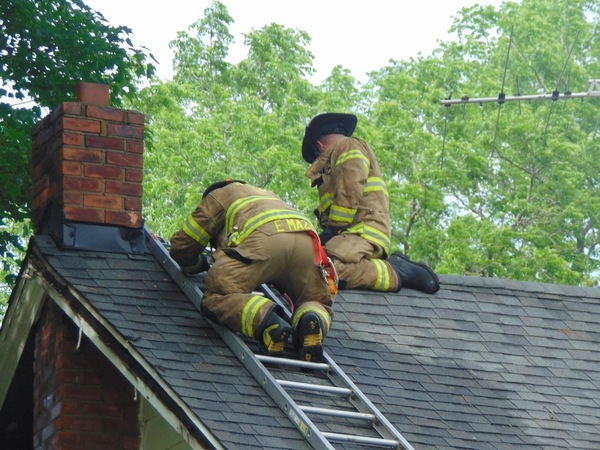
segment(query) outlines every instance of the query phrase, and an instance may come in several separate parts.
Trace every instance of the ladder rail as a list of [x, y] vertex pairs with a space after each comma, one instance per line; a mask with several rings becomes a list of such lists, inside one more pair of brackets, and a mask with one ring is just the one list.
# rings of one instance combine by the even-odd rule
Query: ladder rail
[[[316, 450], [331, 450], [336, 448], [329, 441], [344, 441], [395, 448], [400, 446], [406, 450], [414, 450], [410, 444], [329, 356], [327, 352], [323, 352], [324, 363], [316, 363], [258, 355], [254, 354], [239, 335], [225, 327], [208, 320], [210, 324], [245, 367], [284, 413], [288, 417], [311, 446]], [[283, 387], [295, 389], [308, 389], [308, 386], [314, 386], [310, 389], [323, 392], [329, 389], [331, 393], [346, 395], [359, 413], [346, 413], [355, 418], [370, 418], [373, 427], [384, 439], [327, 432], [321, 432], [306, 414], [305, 410], [309, 412], [325, 414], [325, 408], [309, 407], [300, 407]], [[145, 225], [144, 228], [147, 245], [149, 249], [193, 304], [200, 312], [203, 295], [202, 291], [194, 280], [183, 274], [162, 243]], [[334, 388], [305, 383], [298, 383], [275, 379], [264, 363], [269, 363], [300, 368], [325, 371]], [[291, 317], [289, 306], [271, 289], [263, 283], [261, 290], [273, 301], [280, 305], [289, 317]], [[339, 413], [330, 413], [331, 416]]]
[[213, 326], [242, 363], [251, 374], [261, 385], [267, 393], [295, 425], [296, 427], [315, 450], [325, 449], [330, 450], [335, 449], [329, 441], [314, 424], [296, 403], [288, 393], [279, 385], [268, 369], [265, 368], [243, 341], [240, 336], [226, 328], [217, 324], [213, 324]]
[[[332, 359], [325, 350], [323, 352], [323, 357], [326, 363], [331, 368], [327, 372], [330, 379], [336, 386], [351, 389], [352, 395], [349, 397], [352, 404], [362, 413], [369, 413], [374, 415], [373, 427], [379, 432], [379, 434], [388, 440], [395, 440], [406, 450], [414, 450], [412, 446], [394, 426], [389, 421]], [[289, 309], [272, 290], [266, 285], [260, 286], [268, 296], [285, 310], [287, 314], [291, 316]], [[328, 434], [324, 433], [325, 437]]]

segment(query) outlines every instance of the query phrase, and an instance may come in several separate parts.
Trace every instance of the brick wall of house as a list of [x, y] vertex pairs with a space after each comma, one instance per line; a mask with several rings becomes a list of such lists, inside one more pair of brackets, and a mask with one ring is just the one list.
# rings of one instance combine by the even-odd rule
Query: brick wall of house
[[84, 335], [78, 345], [79, 333], [75, 324], [52, 302], [47, 302], [41, 317], [40, 324], [36, 335], [34, 367], [34, 448], [70, 450], [120, 449], [131, 450], [139, 448], [139, 402], [131, 385], [95, 347]]
[[48, 204], [51, 200], [60, 207], [67, 221], [135, 228], [143, 226], [142, 207], [142, 186], [144, 117], [142, 113], [109, 107], [109, 86], [92, 83], [80, 83], [77, 88], [78, 102], [65, 102], [35, 125], [32, 130], [32, 160], [33, 194], [32, 218], [35, 229], [39, 228]]

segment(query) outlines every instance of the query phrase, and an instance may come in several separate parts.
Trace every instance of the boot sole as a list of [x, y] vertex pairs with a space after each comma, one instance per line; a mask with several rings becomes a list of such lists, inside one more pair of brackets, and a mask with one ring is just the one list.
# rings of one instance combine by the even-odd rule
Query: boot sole
[[323, 334], [320, 321], [316, 315], [312, 313], [308, 313], [302, 317], [299, 324], [300, 328], [302, 342], [299, 351], [299, 359], [309, 362], [323, 362]]
[[285, 344], [291, 331], [291, 327], [290, 329], [283, 332], [278, 336], [278, 342], [270, 339], [268, 343], [263, 343], [260, 349], [261, 353], [268, 356], [279, 357], [283, 356], [285, 348]]

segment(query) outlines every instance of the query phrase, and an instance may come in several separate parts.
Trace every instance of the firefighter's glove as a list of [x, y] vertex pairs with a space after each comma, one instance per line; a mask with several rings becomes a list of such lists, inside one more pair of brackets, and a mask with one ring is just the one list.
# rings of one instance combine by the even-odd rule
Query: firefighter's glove
[[197, 263], [192, 266], [181, 267], [181, 269], [185, 274], [190, 275], [195, 275], [199, 273], [207, 271], [210, 267], [207, 255], [201, 254], [198, 258]]
[[327, 226], [329, 227], [325, 227], [321, 234], [319, 236], [322, 245], [325, 245], [330, 239], [339, 234], [346, 228], [342, 227], [333, 227]]

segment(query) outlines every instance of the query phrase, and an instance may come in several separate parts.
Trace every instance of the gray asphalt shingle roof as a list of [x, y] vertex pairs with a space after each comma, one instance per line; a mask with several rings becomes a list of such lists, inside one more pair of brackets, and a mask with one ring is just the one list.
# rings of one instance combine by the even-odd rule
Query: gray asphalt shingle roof
[[[433, 296], [406, 289], [397, 294], [344, 290], [337, 298], [332, 329], [326, 341], [327, 352], [416, 449], [441, 448], [501, 449], [512, 448], [600, 448], [600, 289], [595, 289], [471, 277], [441, 276], [442, 289]], [[308, 448], [288, 418], [280, 411], [150, 253], [131, 255], [58, 249], [48, 237], [36, 236], [31, 244], [39, 247], [50, 265], [75, 288], [122, 334], [217, 436], [228, 448]]]
[[303, 449], [310, 448], [287, 417], [264, 392], [206, 320], [186, 297], [150, 253], [132, 255], [87, 251], [59, 250], [48, 236], [35, 236], [34, 241], [46, 257], [49, 265], [90, 301], [93, 306], [119, 331], [142, 356], [155, 367], [160, 375], [222, 442], [228, 448], [282, 448]]
[[393, 295], [368, 292], [345, 292], [337, 304], [334, 328], [327, 343], [329, 351], [370, 397], [416, 448], [600, 448], [600, 290], [470, 277], [442, 276], [442, 291], [432, 297], [409, 289]]

